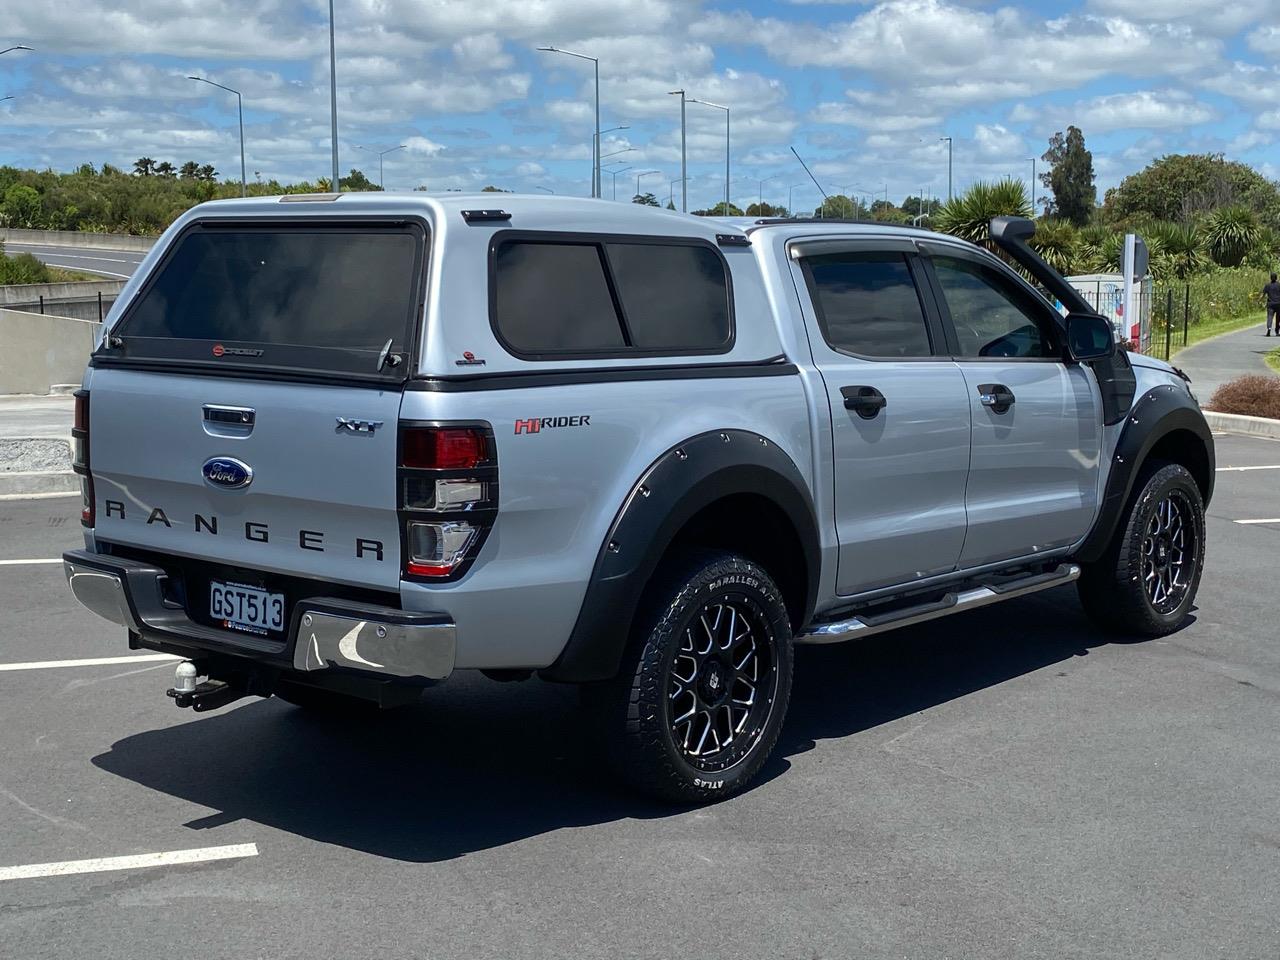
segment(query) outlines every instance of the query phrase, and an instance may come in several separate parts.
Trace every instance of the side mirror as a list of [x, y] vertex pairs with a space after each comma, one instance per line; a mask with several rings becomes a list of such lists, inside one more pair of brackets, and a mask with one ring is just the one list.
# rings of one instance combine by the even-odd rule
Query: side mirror
[[1078, 362], [1085, 362], [1106, 359], [1114, 354], [1116, 347], [1115, 339], [1111, 324], [1108, 320], [1095, 314], [1072, 313], [1066, 317], [1066, 331], [1067, 349], [1071, 359]]

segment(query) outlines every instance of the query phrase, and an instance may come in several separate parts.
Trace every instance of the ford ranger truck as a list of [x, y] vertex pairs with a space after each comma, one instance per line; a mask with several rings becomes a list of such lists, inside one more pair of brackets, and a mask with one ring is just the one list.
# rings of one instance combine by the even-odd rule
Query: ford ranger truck
[[774, 749], [790, 700], [794, 644], [843, 642], [1071, 584], [1099, 628], [1150, 638], [1178, 629], [1193, 603], [1204, 559], [1204, 510], [1214, 484], [1214, 443], [1186, 380], [1169, 364], [1117, 350], [1111, 327], [1029, 248], [1030, 221], [993, 220], [990, 250], [950, 237], [896, 226], [805, 220], [718, 220], [592, 200], [504, 195], [434, 197], [375, 193], [226, 200], [193, 207], [159, 239], [110, 312], [76, 398], [74, 455], [83, 490], [84, 548], [64, 555], [69, 588], [86, 607], [126, 629], [128, 646], [180, 656], [171, 698], [201, 712], [246, 696], [273, 696], [313, 711], [410, 704], [457, 669], [581, 685], [600, 757], [636, 788], [680, 802], [722, 799], [747, 785]]

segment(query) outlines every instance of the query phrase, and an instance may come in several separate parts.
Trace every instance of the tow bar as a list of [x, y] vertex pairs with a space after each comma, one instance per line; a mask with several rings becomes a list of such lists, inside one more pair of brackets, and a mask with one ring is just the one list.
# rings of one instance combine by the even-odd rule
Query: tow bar
[[191, 661], [181, 661], [175, 669], [175, 685], [167, 691], [167, 696], [173, 699], [179, 708], [191, 708], [196, 712], [205, 712], [219, 708], [251, 694], [251, 685], [244, 677], [232, 682], [207, 678], [200, 682], [201, 671], [198, 665]]

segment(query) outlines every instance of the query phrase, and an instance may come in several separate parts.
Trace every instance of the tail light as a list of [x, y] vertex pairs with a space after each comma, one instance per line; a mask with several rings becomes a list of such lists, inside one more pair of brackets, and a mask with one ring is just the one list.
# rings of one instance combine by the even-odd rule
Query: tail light
[[93, 528], [95, 521], [94, 490], [90, 471], [89, 446], [89, 391], [79, 390], [74, 393], [74, 416], [72, 430], [72, 468], [80, 477], [82, 500], [81, 524]]
[[478, 553], [496, 517], [498, 504], [498, 473], [494, 435], [488, 423], [446, 424], [401, 423], [399, 436], [398, 503], [402, 534], [403, 575], [410, 580], [442, 581], [460, 578]]

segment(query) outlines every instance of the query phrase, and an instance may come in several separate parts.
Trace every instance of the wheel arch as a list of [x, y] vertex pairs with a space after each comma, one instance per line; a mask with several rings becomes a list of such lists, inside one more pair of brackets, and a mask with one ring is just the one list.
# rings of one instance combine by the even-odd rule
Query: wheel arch
[[1147, 465], [1159, 461], [1181, 464], [1191, 473], [1207, 506], [1212, 496], [1215, 479], [1216, 456], [1211, 431], [1201, 411], [1185, 390], [1170, 384], [1155, 387], [1145, 393], [1133, 406], [1126, 420], [1113, 455], [1101, 506], [1093, 527], [1076, 553], [1076, 559], [1091, 562], [1101, 557], [1110, 543]]
[[656, 570], [670, 551], [706, 545], [736, 551], [763, 566], [778, 583], [795, 629], [809, 620], [816, 605], [820, 558], [818, 528], [813, 503], [802, 474], [784, 450], [769, 439], [748, 431], [727, 429], [696, 435], [665, 451], [633, 485], [601, 545], [575, 627], [556, 662], [539, 673], [544, 679], [571, 682], [606, 680], [617, 672], [633, 621]]

